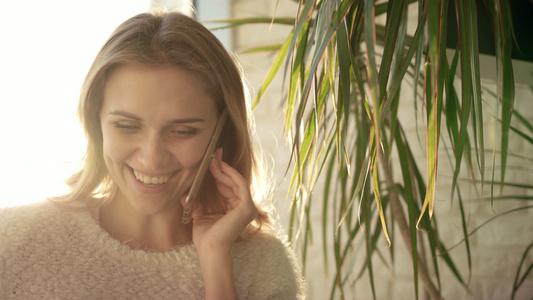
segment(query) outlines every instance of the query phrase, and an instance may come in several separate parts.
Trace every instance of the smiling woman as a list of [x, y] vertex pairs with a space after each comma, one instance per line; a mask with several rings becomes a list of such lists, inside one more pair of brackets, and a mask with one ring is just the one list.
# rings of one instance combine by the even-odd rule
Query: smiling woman
[[[198, 21], [181, 13], [155, 9], [133, 16], [120, 24], [98, 52], [83, 82], [77, 110], [87, 141], [81, 167], [67, 181], [70, 188], [65, 194], [36, 203], [0, 209], [0, 299], [15, 295], [19, 298], [71, 298], [172, 299], [301, 299], [304, 295], [303, 282], [292, 250], [275, 226], [270, 195], [262, 192], [269, 182], [262, 167], [259, 146], [252, 143], [253, 117], [240, 68], [218, 39]], [[207, 162], [209, 172], [197, 177], [202, 162]], [[190, 194], [195, 194], [196, 205], [184, 207]], [[199, 182], [198, 193], [191, 193], [195, 186]]]
[[167, 213], [170, 218], [180, 219], [181, 207], [175, 205], [185, 193], [191, 184], [193, 177], [189, 174], [196, 174], [203, 152], [197, 149], [206, 149], [217, 122], [217, 108], [213, 99], [202, 89], [193, 75], [179, 68], [171, 67], [157, 67], [141, 65], [117, 67], [108, 77], [104, 93], [104, 104], [100, 113], [101, 126], [103, 135], [103, 157], [110, 175], [119, 189], [115, 206], [107, 206], [124, 216], [123, 226], [132, 227], [124, 223], [136, 223], [134, 215], [157, 215], [169, 207], [178, 208], [174, 213]]

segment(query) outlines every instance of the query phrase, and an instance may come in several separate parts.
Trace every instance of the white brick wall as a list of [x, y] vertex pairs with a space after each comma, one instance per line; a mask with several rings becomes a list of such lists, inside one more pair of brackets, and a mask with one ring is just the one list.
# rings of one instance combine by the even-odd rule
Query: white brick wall
[[[440, 260], [444, 299], [509, 299], [516, 270], [525, 247], [533, 240], [533, 209], [500, 217], [479, 230], [471, 239], [473, 268], [470, 283], [471, 294], [467, 294]], [[277, 204], [282, 224], [287, 226], [289, 204], [285, 197], [288, 187], [284, 174], [289, 158], [290, 150], [283, 135], [283, 110], [280, 106], [284, 96], [282, 89], [282, 76], [278, 76], [255, 112], [258, 136], [265, 151], [275, 163], [274, 169], [279, 185], [277, 192]], [[414, 299], [410, 253], [409, 255], [398, 235], [395, 247], [395, 262], [392, 273], [379, 264], [379, 260], [375, 259], [376, 292], [379, 299]], [[446, 157], [443, 142], [440, 152], [438, 187], [435, 206], [442, 238], [449, 247], [462, 240], [461, 221], [458, 214], [459, 208], [456, 196], [452, 207], [450, 201], [450, 182], [453, 174]], [[308, 254], [306, 277], [308, 288], [308, 299], [328, 299], [333, 272], [329, 270], [329, 278], [325, 273], [322, 254], [322, 242], [320, 225], [321, 203], [315, 202], [313, 209], [316, 215], [314, 244]], [[249, 25], [235, 30], [234, 43], [237, 52], [250, 47], [282, 42], [291, 28], [280, 25]], [[295, 16], [296, 2], [280, 0], [275, 13], [276, 0], [233, 0], [233, 17], [237, 18], [254, 16], [271, 17]], [[511, 144], [511, 152], [517, 155], [528, 156], [528, 160], [509, 157], [509, 164], [516, 166], [507, 168], [507, 179], [523, 183], [533, 184], [533, 146], [525, 142], [517, 142], [516, 137]], [[472, 230], [495, 215], [489, 203], [472, 200], [476, 197], [475, 190], [470, 182], [461, 182], [461, 189], [468, 218], [468, 229]], [[244, 54], [239, 57], [252, 88], [257, 92], [276, 54]], [[533, 120], [533, 94], [530, 88], [522, 85], [516, 88], [516, 108], [529, 120]], [[420, 148], [417, 138], [415, 124], [403, 122], [418, 158], [425, 159], [425, 142], [424, 131], [419, 131], [421, 137]], [[463, 244], [450, 251], [464, 279], [468, 281], [468, 266]], [[400, 112], [402, 120], [412, 119], [412, 92], [406, 84], [402, 91], [404, 95]], [[370, 299], [372, 294], [366, 276], [353, 288], [358, 299]], [[517, 207], [532, 204], [519, 201], [495, 201], [494, 210], [498, 213]], [[520, 289], [516, 299], [529, 299], [533, 294], [533, 274]], [[487, 126], [499, 125], [490, 116], [495, 113], [489, 107], [494, 107], [492, 100], [486, 99], [489, 103], [485, 109]], [[489, 179], [492, 169], [492, 152], [486, 152], [486, 173]], [[495, 138], [499, 142], [499, 132], [491, 136], [487, 134], [485, 143], [488, 149]], [[533, 194], [533, 190], [509, 189], [508, 194]], [[389, 250], [382, 240], [381, 249], [386, 257]], [[419, 105], [420, 114], [418, 121], [423, 124], [423, 108]], [[467, 166], [463, 165], [462, 176], [468, 176]], [[485, 196], [490, 195], [489, 185], [484, 187]], [[526, 261], [530, 264], [533, 259], [533, 252]], [[494, 86], [489, 82], [484, 82], [484, 86]], [[446, 147], [451, 145], [446, 140]], [[497, 157], [496, 166], [500, 165]], [[359, 255], [360, 261], [365, 256]], [[398, 157], [393, 158], [397, 164]], [[330, 259], [330, 270], [333, 263]], [[499, 187], [494, 190], [499, 193]]]

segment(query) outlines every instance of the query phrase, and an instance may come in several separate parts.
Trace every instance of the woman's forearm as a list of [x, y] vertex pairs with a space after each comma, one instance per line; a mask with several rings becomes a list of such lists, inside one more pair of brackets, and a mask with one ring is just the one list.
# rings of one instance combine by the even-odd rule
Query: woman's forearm
[[237, 296], [233, 277], [232, 258], [229, 251], [218, 251], [214, 250], [207, 253], [199, 253], [199, 256], [202, 272], [205, 288], [205, 300], [224, 299], [238, 299]]

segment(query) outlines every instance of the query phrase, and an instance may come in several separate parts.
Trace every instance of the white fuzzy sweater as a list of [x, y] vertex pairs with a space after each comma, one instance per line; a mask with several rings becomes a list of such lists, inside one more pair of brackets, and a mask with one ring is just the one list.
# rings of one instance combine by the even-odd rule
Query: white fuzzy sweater
[[[194, 245], [184, 246], [170, 252], [160, 253], [134, 250], [114, 239], [96, 223], [88, 212], [67, 210], [47, 201], [26, 206], [0, 209], [0, 299], [203, 299], [204, 293], [202, 277], [196, 251]], [[303, 286], [293, 254], [289, 247], [278, 238], [265, 233], [259, 233], [248, 239], [236, 243], [233, 248], [234, 277], [239, 299], [299, 299], [303, 297]]]

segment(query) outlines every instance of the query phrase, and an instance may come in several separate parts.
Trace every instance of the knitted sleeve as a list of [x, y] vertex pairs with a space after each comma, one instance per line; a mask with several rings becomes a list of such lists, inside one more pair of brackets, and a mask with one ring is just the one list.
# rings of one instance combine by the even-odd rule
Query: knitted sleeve
[[304, 283], [302, 279], [301, 272], [294, 253], [288, 244], [276, 237], [271, 236], [262, 239], [260, 243], [261, 251], [257, 251], [259, 255], [255, 281], [253, 285], [251, 299], [281, 299], [283, 300], [304, 299]]

